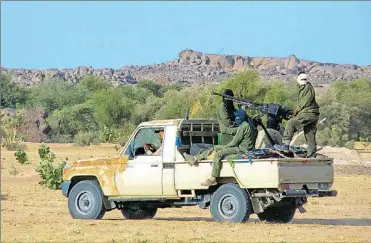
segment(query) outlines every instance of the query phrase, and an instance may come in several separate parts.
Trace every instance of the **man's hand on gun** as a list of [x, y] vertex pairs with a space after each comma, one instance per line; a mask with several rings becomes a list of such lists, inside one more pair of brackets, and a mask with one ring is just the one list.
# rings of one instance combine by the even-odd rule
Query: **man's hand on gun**
[[292, 110], [293, 116], [295, 116], [297, 115], [297, 110], [295, 108]]

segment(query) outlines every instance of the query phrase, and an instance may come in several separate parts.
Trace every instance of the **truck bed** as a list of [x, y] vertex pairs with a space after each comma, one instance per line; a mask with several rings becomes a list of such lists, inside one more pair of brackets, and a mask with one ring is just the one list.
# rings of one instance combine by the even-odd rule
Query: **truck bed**
[[[219, 180], [227, 180], [232, 179], [237, 175], [239, 184], [243, 188], [255, 189], [264, 188], [300, 189], [305, 186], [309, 189], [320, 189], [320, 186], [324, 184], [332, 185], [334, 177], [334, 173], [332, 164], [333, 160], [328, 158], [324, 159], [284, 158], [274, 158], [270, 159], [255, 159], [251, 161], [245, 159], [233, 161], [234, 170], [227, 160], [223, 160], [223, 162]], [[175, 186], [177, 190], [184, 190], [192, 188], [197, 189], [206, 189], [201, 185], [211, 173], [212, 160], [201, 161], [195, 166], [190, 166], [185, 162], [175, 162]], [[188, 180], [190, 175], [192, 175], [192, 181]]]

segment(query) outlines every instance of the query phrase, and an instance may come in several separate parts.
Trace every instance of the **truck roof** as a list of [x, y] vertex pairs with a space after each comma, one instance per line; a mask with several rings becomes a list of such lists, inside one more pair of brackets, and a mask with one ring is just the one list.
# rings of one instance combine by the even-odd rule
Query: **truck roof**
[[140, 123], [139, 125], [140, 127], [143, 126], [162, 125], [174, 125], [178, 126], [180, 124], [184, 121], [197, 122], [205, 121], [209, 121], [218, 122], [216, 121], [211, 119], [195, 118], [191, 118], [187, 119], [177, 119], [159, 120], [154, 120]]

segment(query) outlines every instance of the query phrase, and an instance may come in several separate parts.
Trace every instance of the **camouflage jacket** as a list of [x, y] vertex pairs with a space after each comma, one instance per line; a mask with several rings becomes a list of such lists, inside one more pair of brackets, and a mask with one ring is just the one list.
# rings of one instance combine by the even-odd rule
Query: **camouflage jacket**
[[296, 110], [298, 114], [318, 114], [319, 116], [319, 107], [315, 99], [315, 92], [313, 86], [308, 81], [308, 83], [299, 87], [299, 91], [297, 101], [297, 105]]

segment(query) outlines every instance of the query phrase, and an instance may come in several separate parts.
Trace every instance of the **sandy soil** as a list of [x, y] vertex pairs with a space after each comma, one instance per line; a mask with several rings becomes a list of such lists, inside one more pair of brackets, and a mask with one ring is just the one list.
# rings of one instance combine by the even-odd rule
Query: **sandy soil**
[[[137, 242], [282, 242], [371, 242], [371, 180], [369, 172], [370, 166], [366, 163], [362, 163], [362, 158], [355, 158], [356, 162], [335, 164], [336, 176], [333, 188], [338, 190], [338, 196], [334, 198], [312, 198], [305, 207], [308, 213], [301, 214], [297, 211], [294, 220], [288, 224], [270, 224], [259, 221], [256, 216], [252, 215], [247, 223], [241, 224], [218, 223], [212, 222], [209, 211], [194, 207], [186, 207], [179, 209], [159, 209], [155, 218], [151, 220], [124, 220], [119, 210], [107, 212], [103, 220], [73, 220], [68, 211], [66, 198], [59, 192], [40, 187], [38, 174], [34, 170], [38, 162], [37, 149], [40, 144], [28, 144], [28, 152], [33, 163], [29, 165], [22, 165], [15, 163], [14, 152], [2, 151], [1, 158], [1, 242], [122, 242], [126, 241]], [[68, 145], [49, 144], [52, 151], [56, 153], [58, 159], [66, 157], [70, 160], [100, 156], [117, 155], [116, 150], [113, 145], [94, 146], [81, 148]], [[329, 151], [335, 155], [345, 159], [345, 155], [340, 155], [333, 151]], [[359, 155], [349, 155], [354, 158]]]

